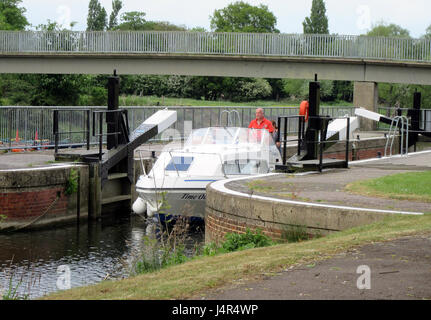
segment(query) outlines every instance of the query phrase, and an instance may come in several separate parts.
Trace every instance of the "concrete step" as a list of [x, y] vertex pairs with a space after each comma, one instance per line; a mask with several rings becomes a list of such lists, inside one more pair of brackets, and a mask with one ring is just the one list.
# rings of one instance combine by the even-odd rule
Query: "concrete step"
[[102, 200], [102, 205], [103, 205], [120, 202], [123, 201], [131, 200], [132, 196], [130, 195], [119, 195], [121, 196], [116, 196], [103, 199]]

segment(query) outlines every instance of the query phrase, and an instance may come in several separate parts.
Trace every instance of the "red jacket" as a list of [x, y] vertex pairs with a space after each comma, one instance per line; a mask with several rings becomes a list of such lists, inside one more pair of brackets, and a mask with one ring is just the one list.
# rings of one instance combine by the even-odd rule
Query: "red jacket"
[[249, 128], [256, 129], [266, 129], [270, 132], [268, 133], [273, 133], [274, 131], [274, 127], [272, 126], [272, 122], [264, 118], [259, 125], [256, 118], [250, 122]]

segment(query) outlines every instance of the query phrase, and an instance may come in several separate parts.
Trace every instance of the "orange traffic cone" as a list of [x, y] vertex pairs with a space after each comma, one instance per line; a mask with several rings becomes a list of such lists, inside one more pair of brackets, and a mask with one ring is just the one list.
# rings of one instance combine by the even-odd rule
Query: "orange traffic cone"
[[18, 142], [19, 142], [20, 138], [19, 137], [19, 131], [17, 128], [15, 141]]
[[36, 129], [35, 139], [33, 140], [38, 141], [39, 140], [38, 137], [38, 132]]

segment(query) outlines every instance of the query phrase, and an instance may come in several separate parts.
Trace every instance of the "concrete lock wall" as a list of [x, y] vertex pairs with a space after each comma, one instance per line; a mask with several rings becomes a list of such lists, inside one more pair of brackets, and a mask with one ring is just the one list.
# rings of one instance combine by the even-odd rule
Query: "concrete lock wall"
[[[84, 165], [65, 165], [50, 167], [0, 171], [0, 215], [5, 216], [5, 220], [0, 224], [0, 230], [8, 229], [33, 228], [44, 226], [51, 224], [68, 222], [80, 219], [86, 219], [88, 216], [88, 187], [89, 173], [88, 166]], [[68, 196], [65, 191], [72, 169], [75, 169], [78, 175], [78, 191]]]
[[[245, 233], [247, 228], [254, 230], [259, 228], [267, 235], [276, 240], [283, 240], [284, 233], [294, 228], [304, 228], [309, 235], [322, 235], [380, 221], [387, 214], [370, 211], [340, 209], [332, 206], [313, 206], [306, 203], [298, 204], [288, 203], [281, 201], [264, 200], [243, 196], [234, 195], [214, 189], [211, 184], [207, 188], [205, 223], [206, 230], [205, 235], [206, 242], [221, 241], [227, 233]], [[383, 156], [387, 139], [383, 137], [378, 137], [349, 142], [349, 160], [363, 160], [377, 157], [379, 153]], [[324, 158], [332, 158], [345, 159], [345, 143], [340, 142], [325, 151]], [[395, 137], [393, 148], [393, 154], [399, 153], [399, 137]], [[294, 155], [297, 151], [296, 146], [287, 148], [287, 156]]]
[[[375, 158], [380, 155], [384, 157], [387, 140], [382, 133], [382, 137], [367, 138], [359, 140], [351, 140], [349, 143], [349, 161], [362, 160], [366, 159]], [[346, 142], [339, 142], [326, 150], [323, 155], [323, 158], [333, 158], [342, 160], [345, 159], [346, 151]], [[399, 145], [400, 137], [396, 136], [394, 139], [392, 153], [394, 155], [399, 153]], [[286, 151], [287, 158], [291, 157], [297, 153], [297, 146], [289, 146]], [[387, 150], [388, 156], [390, 152], [390, 146], [391, 140], [390, 139]]]
[[223, 239], [226, 233], [245, 233], [247, 228], [252, 230], [261, 229], [263, 233], [276, 240], [283, 239], [284, 233], [296, 227], [304, 228], [309, 235], [325, 235], [330, 233], [380, 221], [388, 214], [368, 211], [341, 209], [329, 206], [313, 206], [306, 203], [287, 203], [282, 201], [257, 199], [244, 196], [235, 195], [215, 189], [212, 184], [207, 187], [207, 193], [205, 223], [205, 242], [218, 242]]

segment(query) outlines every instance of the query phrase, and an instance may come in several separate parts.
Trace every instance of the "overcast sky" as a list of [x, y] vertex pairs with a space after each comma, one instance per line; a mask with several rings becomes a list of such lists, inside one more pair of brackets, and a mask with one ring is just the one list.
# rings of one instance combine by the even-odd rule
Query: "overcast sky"
[[[330, 33], [357, 35], [365, 32], [374, 24], [380, 21], [397, 24], [410, 31], [411, 36], [416, 37], [422, 36], [427, 28], [431, 23], [431, 1], [423, 0], [325, 0], [329, 24]], [[168, 21], [172, 23], [189, 27], [203, 27], [208, 30], [210, 29], [210, 17], [216, 9], [220, 9], [235, 1], [231, 0], [159, 0], [155, 1], [135, 0], [123, 0], [124, 7], [121, 12], [134, 11], [144, 11], [147, 15], [147, 20]], [[73, 30], [85, 30], [89, 0], [23, 0], [22, 4], [27, 10], [26, 16], [32, 25], [44, 24], [49, 19], [66, 25], [72, 21], [78, 22]], [[261, 3], [267, 5], [277, 18], [277, 28], [283, 33], [302, 33], [302, 23], [305, 17], [310, 14], [312, 0], [247, 0], [249, 4], [257, 5]], [[110, 14], [112, 0], [99, 0]]]

